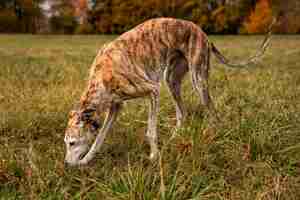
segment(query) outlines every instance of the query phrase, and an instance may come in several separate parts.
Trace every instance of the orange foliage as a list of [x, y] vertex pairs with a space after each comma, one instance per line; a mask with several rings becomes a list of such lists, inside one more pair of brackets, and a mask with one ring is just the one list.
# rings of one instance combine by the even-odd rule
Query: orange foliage
[[87, 1], [85, 0], [79, 0], [79, 4], [78, 2], [79, 6], [78, 7], [82, 10], [86, 10], [87, 8]]
[[226, 19], [225, 10], [225, 6], [221, 6], [219, 7], [212, 12], [212, 16], [215, 20], [215, 30], [216, 32], [220, 32], [224, 30], [226, 27]]
[[272, 19], [272, 12], [270, 0], [259, 0], [256, 4], [255, 8], [250, 14], [247, 21], [244, 24], [244, 28], [245, 28], [247, 33], [263, 33], [265, 32], [265, 28], [271, 23]]
[[82, 16], [85, 12], [86, 14], [87, 6], [87, 1], [85, 0], [73, 0], [72, 3], [75, 10], [75, 15], [78, 16]]

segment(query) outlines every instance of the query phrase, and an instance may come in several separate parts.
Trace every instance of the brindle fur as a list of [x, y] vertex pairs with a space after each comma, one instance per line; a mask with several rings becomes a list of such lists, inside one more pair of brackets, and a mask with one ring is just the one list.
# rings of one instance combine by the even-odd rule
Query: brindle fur
[[[108, 111], [107, 115], [101, 130], [98, 134], [94, 143], [83, 159], [77, 159], [75, 164], [85, 164], [91, 160], [100, 147], [105, 137], [117, 115], [120, 110], [123, 101], [142, 97], [149, 97], [150, 101], [147, 136], [151, 149], [151, 158], [155, 158], [158, 152], [157, 144], [157, 117], [159, 110], [159, 99], [161, 80], [164, 79], [168, 87], [174, 102], [176, 110], [177, 127], [181, 127], [185, 114], [183, 104], [181, 97], [181, 83], [183, 78], [189, 70], [193, 87], [212, 116], [217, 117], [208, 90], [208, 78], [210, 66], [210, 56], [211, 50], [222, 63], [226, 64], [230, 64], [209, 40], [204, 32], [196, 25], [188, 21], [169, 18], [158, 18], [144, 22], [133, 29], [123, 34], [115, 40], [103, 47], [98, 53], [91, 67], [90, 76], [87, 88], [81, 98], [78, 112], [81, 117], [81, 123], [89, 124], [89, 120], [83, 120], [88, 112], [87, 118], [91, 118], [92, 113], [100, 114], [104, 112]], [[82, 131], [75, 131], [79, 128], [72, 123], [68, 126], [65, 139], [68, 149], [68, 142], [72, 141], [84, 136]]]

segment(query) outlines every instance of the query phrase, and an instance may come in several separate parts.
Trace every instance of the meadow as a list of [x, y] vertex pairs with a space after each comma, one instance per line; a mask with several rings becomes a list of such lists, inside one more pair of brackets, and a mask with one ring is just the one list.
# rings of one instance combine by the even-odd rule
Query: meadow
[[[178, 131], [177, 136], [170, 140], [175, 123], [175, 109], [166, 88], [162, 88], [159, 122], [159, 144], [162, 156], [160, 162], [149, 162], [149, 147], [145, 137], [148, 108], [146, 98], [127, 102], [113, 129], [108, 135], [103, 146], [95, 159], [90, 165], [77, 168], [64, 166], [65, 145], [63, 140], [69, 112], [78, 102], [81, 94], [86, 85], [89, 69], [98, 49], [107, 41], [113, 40], [116, 36], [102, 36], [0, 35], [0, 199], [92, 199], [115, 200], [239, 200], [300, 200], [300, 35], [278, 35], [272, 37], [271, 45], [258, 66], [244, 69], [231, 69], [219, 64], [212, 57], [212, 67], [210, 75], [210, 91], [221, 121], [218, 125], [211, 125], [205, 111], [196, 94], [191, 87], [188, 76], [185, 81], [183, 94], [188, 116], [183, 128]], [[252, 55], [261, 43], [263, 36], [209, 36], [226, 56], [237, 61]]]

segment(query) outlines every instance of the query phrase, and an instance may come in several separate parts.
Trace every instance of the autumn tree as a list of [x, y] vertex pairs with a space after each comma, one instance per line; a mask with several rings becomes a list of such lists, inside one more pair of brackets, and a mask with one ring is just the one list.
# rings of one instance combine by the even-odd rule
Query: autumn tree
[[52, 32], [56, 33], [60, 33], [69, 34], [73, 33], [78, 23], [78, 21], [76, 21], [76, 17], [73, 5], [71, 0], [52, 0], [52, 4], [51, 9], [52, 15], [50, 19], [50, 21]]
[[49, 13], [50, 19], [46, 24], [50, 24], [53, 33], [63, 33], [67, 34], [78, 33], [91, 33], [120, 34], [132, 28], [136, 25], [143, 22], [148, 19], [158, 17], [171, 17], [189, 20], [202, 27], [203, 30], [208, 33], [234, 34], [239, 33], [263, 33], [272, 20], [272, 15], [279, 15], [280, 21], [277, 32], [284, 33], [296, 33], [300, 32], [300, 2], [297, 0], [289, 0], [289, 3], [279, 0], [163, 0], [70, 0], [0, 0], [0, 32], [21, 32], [38, 33], [40, 21], [44, 14], [40, 6], [43, 1], [50, 2], [51, 8]]
[[21, 23], [20, 23], [22, 30], [22, 32], [29, 33], [36, 33], [38, 29], [39, 24], [39, 20], [42, 16], [43, 14], [40, 7], [40, 3], [42, 3], [42, 0], [16, 0], [16, 5], [17, 5], [19, 9], [15, 11], [18, 13], [16, 13]]
[[3, 32], [17, 32], [36, 33], [38, 30], [39, 25], [39, 21], [43, 15], [40, 5], [43, 1], [44, 0], [1, 0], [0, 3], [0, 31]]
[[229, 1], [225, 1], [224, 8], [224, 19], [221, 19], [221, 22], [216, 21], [218, 24], [223, 25], [223, 29], [221, 33], [225, 33], [236, 34], [238, 33], [240, 28], [243, 24], [245, 18], [248, 16], [251, 9], [252, 8], [253, 0], [231, 0]]
[[290, 33], [294, 34], [296, 33], [300, 33], [300, 1], [298, 0], [289, 0], [289, 2], [288, 3], [284, 1], [280, 0], [272, 0], [273, 5], [272, 6], [274, 13], [275, 11], [275, 16], [277, 16], [277, 27], [276, 25], [275, 30], [279, 33]]
[[248, 33], [264, 33], [266, 28], [271, 23], [272, 19], [272, 10], [270, 0], [259, 0], [256, 4], [255, 8], [250, 14], [247, 21], [243, 24], [244, 26], [245, 31]]
[[0, 1], [0, 32], [16, 32], [18, 29], [17, 23], [18, 19], [15, 13], [14, 8], [14, 2], [13, 2], [10, 0], [4, 0]]

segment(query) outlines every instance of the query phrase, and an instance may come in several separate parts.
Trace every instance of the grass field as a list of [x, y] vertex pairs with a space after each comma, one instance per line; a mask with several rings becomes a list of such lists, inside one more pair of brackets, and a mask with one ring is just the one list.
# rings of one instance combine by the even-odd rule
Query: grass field
[[[104, 42], [111, 40], [116, 36], [41, 36], [19, 35], [0, 35], [0, 199], [92, 199], [115, 200], [183, 200], [187, 199], [204, 200], [300, 200], [300, 36], [274, 36], [270, 47], [259, 67], [236, 70], [227, 68], [213, 61], [210, 79], [210, 89], [222, 123], [215, 126], [209, 125], [207, 117], [203, 114], [205, 109], [199, 105], [198, 96], [192, 91], [188, 78], [184, 85], [184, 98], [188, 112], [188, 118], [176, 137], [169, 142], [175, 122], [175, 109], [165, 88], [162, 89], [159, 129], [160, 134], [159, 139], [160, 148], [163, 149], [161, 165], [148, 161], [149, 147], [144, 135], [146, 127], [148, 109], [146, 100], [135, 100], [127, 103], [112, 131], [108, 136], [95, 161], [88, 166], [79, 168], [68, 168], [63, 165], [65, 149], [63, 138], [69, 112], [78, 101], [85, 86], [89, 67], [97, 51]], [[253, 54], [263, 38], [262, 36], [210, 36], [211, 40], [230, 58], [237, 60]]]

